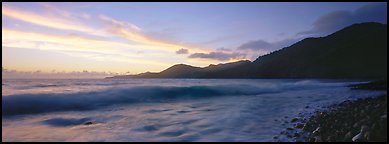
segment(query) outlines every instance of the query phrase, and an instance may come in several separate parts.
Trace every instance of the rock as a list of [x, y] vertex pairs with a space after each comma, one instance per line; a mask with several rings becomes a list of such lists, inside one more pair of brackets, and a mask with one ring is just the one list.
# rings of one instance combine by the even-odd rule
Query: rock
[[307, 108], [309, 108], [309, 106], [304, 107]]
[[366, 141], [370, 141], [370, 131], [369, 133], [368, 131], [364, 133], [364, 138]]
[[301, 128], [305, 131], [309, 129], [309, 125], [308, 124], [304, 124], [303, 128]]
[[304, 142], [300, 139], [298, 139], [294, 142]]
[[294, 127], [300, 129], [304, 127], [304, 124], [300, 124], [302, 123], [298, 124]]
[[346, 141], [350, 141], [352, 137], [352, 134], [350, 130], [345, 136], [344, 139]]
[[367, 120], [370, 120], [370, 116], [368, 114], [366, 117]]
[[369, 129], [369, 127], [365, 125], [364, 124], [361, 128], [361, 132], [367, 132]]
[[293, 123], [294, 122], [296, 122], [300, 119], [296, 118], [294, 118], [290, 121]]
[[361, 127], [360, 133], [359, 133], [352, 138], [352, 141], [356, 142], [361, 141], [365, 140], [364, 139], [364, 136], [368, 129], [368, 127], [364, 125]]
[[93, 124], [93, 123], [89, 121], [89, 122], [84, 123], [84, 125], [89, 125]]
[[376, 129], [377, 124], [375, 123], [373, 123], [371, 127], [373, 130]]
[[380, 118], [385, 120], [386, 118], [387, 120], [387, 114], [385, 114], [380, 117]]
[[[323, 111], [317, 110], [310, 114], [310, 115], [305, 122], [300, 114], [298, 117], [290, 117], [289, 123], [293, 124], [292, 128], [295, 128], [292, 131], [286, 130], [287, 134], [294, 136], [294, 140], [298, 140], [315, 142], [328, 141], [332, 142], [337, 141], [345, 141], [350, 142], [354, 141], [358, 142], [373, 141], [387, 141], [386, 131], [387, 133], [387, 114], [386, 109], [387, 107], [386, 94], [377, 98], [365, 98], [357, 100], [349, 101], [342, 103], [342, 106], [337, 105], [329, 106], [329, 109]], [[299, 135], [295, 135], [296, 131]], [[283, 123], [284, 120], [280, 121]]]
[[318, 127], [311, 133], [315, 135], [319, 133], [320, 129], [320, 127]]
[[326, 140], [326, 142], [330, 142], [333, 141], [333, 137], [332, 136], [328, 136]]
[[322, 142], [322, 140], [320, 136], [316, 136], [314, 137], [315, 141], [316, 142]]
[[356, 142], [361, 141], [363, 136], [362, 137], [362, 133], [359, 133], [353, 137], [352, 140], [352, 141]]
[[307, 141], [311, 142], [315, 142], [315, 138], [309, 138], [309, 140]]
[[359, 125], [357, 121], [355, 124], [354, 122], [353, 128], [357, 128]]

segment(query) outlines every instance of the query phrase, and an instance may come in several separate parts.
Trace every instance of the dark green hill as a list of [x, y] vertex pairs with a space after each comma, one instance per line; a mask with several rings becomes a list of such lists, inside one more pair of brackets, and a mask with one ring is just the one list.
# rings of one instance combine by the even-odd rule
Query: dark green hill
[[141, 78], [336, 78], [377, 79], [387, 79], [387, 25], [378, 23], [362, 23], [352, 25], [325, 37], [315, 38], [307, 38], [292, 45], [266, 55], [258, 57], [254, 62], [242, 61], [216, 65], [212, 65], [202, 68], [181, 64], [175, 65], [159, 73], [144, 73], [136, 75], [126, 76], [116, 76], [112, 78], [126, 78], [130, 77]]
[[328, 36], [320, 38], [308, 38], [296, 43], [289, 47], [284, 48], [271, 54], [260, 57], [254, 61], [255, 65], [255, 75], [258, 77], [284, 77], [293, 78], [297, 77], [308, 78], [375, 78], [386, 77], [387, 69], [387, 26], [379, 23], [365, 23], [361, 24], [355, 24], [345, 28]]

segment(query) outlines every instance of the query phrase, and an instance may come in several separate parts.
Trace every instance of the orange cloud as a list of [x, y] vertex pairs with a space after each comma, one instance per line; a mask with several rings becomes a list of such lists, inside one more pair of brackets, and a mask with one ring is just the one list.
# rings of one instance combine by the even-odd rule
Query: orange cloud
[[[59, 29], [64, 30], [72, 30], [85, 33], [101, 36], [105, 36], [109, 34], [125, 38], [131, 41], [137, 42], [144, 45], [149, 45], [154, 47], [154, 49], [158, 49], [173, 52], [181, 48], [189, 49], [194, 52], [209, 52], [212, 50], [208, 48], [203, 48], [184, 45], [176, 44], [174, 43], [157, 40], [150, 37], [141, 33], [141, 28], [133, 24], [116, 20], [102, 15], [99, 16], [99, 19], [108, 24], [109, 29], [105, 31], [100, 29], [94, 29], [85, 25], [80, 22], [76, 22], [75, 19], [69, 18], [71, 14], [69, 12], [61, 11], [61, 15], [65, 15], [67, 18], [54, 17], [20, 10], [9, 8], [5, 6], [2, 6], [2, 15], [12, 18], [31, 23], [51, 28]], [[84, 14], [86, 17], [90, 18], [90, 15]], [[54, 9], [50, 6], [48, 10]], [[58, 10], [53, 11], [57, 12]]]
[[88, 27], [70, 20], [60, 18], [56, 17], [48, 16], [43, 15], [25, 11], [18, 10], [6, 7], [7, 6], [2, 6], [2, 15], [5, 16], [16, 19], [26, 22], [35, 24], [52, 28], [64, 30], [73, 30], [77, 31], [90, 33], [95, 34], [99, 34], [96, 31]]
[[[142, 45], [131, 45], [123, 43], [114, 42], [89, 39], [77, 36], [67, 36], [55, 35], [39, 33], [29, 32], [25, 32], [7, 29], [2, 29], [2, 47], [25, 48], [45, 50], [50, 50], [59, 52], [64, 53], [68, 55], [74, 56], [83, 57], [95, 60], [108, 60], [120, 62], [133, 63], [141, 63], [149, 65], [167, 66], [170, 64], [152, 60], [144, 59], [141, 55], [134, 53], [124, 53], [122, 50], [126, 48], [142, 50], [143, 49], [149, 49], [153, 48], [148, 46]], [[162, 56], [165, 54], [162, 52], [158, 52], [156, 53], [150, 53], [147, 55], [158, 55]]]

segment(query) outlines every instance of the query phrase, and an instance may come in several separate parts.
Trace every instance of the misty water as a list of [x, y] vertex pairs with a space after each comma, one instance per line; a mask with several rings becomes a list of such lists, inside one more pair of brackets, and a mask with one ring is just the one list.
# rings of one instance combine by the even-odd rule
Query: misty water
[[[288, 121], [300, 113], [309, 114], [316, 109], [322, 106], [339, 103], [345, 100], [379, 95], [387, 92], [379, 91], [351, 90], [347, 85], [362, 82], [360, 81], [318, 80], [256, 79], [251, 80], [245, 79], [139, 79], [117, 80], [100, 79], [96, 80], [2, 80], [2, 141], [274, 141], [273, 137], [278, 135], [283, 130], [288, 127], [293, 127], [291, 123], [285, 125], [284, 121]], [[289, 141], [289, 139], [282, 139], [282, 141]]]

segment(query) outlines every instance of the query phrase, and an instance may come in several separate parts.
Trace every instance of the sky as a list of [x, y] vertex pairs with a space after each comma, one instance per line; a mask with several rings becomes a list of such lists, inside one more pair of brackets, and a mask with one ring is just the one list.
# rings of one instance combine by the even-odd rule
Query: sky
[[297, 2], [293, 3], [281, 2], [274, 3], [268, 2], [231, 2], [225, 3], [215, 2], [181, 3], [177, 2], [153, 3], [129, 2], [123, 3], [17, 3], [2, 2], [2, 63], [3, 71], [49, 73], [59, 72], [64, 73], [91, 72], [95, 73], [126, 74], [135, 74], [145, 72], [157, 72], [165, 69], [175, 64], [187, 64], [202, 67], [214, 64], [232, 62], [242, 60], [255, 60], [257, 57], [288, 46], [305, 38], [325, 36], [352, 24], [364, 22], [374, 22], [387, 23], [387, 3], [349, 2], [334, 2], [330, 3], [314, 2]]

